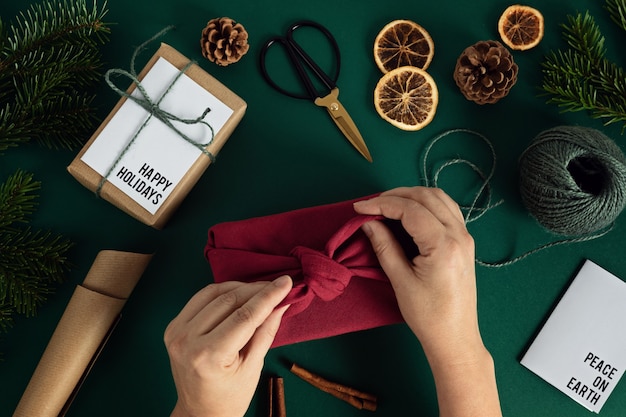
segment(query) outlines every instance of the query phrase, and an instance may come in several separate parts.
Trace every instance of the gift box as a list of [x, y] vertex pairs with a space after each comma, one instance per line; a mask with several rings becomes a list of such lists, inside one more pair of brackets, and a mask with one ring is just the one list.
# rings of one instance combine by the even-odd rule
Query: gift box
[[135, 79], [133, 75], [134, 57], [130, 73], [119, 70], [117, 74], [127, 75], [134, 81], [126, 91], [118, 90], [122, 97], [68, 167], [68, 172], [87, 188], [143, 223], [158, 229], [163, 227], [217, 155], [244, 115], [247, 105], [243, 100], [197, 65], [167, 44], [162, 45]]

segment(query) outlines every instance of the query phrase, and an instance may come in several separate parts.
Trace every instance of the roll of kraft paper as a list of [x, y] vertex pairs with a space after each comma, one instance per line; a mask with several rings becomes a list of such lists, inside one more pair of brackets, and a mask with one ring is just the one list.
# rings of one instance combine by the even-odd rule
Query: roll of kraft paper
[[70, 300], [14, 413], [13, 417], [55, 417], [64, 415], [120, 316], [121, 310], [151, 259], [152, 255], [107, 250], [99, 252], [82, 285], [78, 285]]

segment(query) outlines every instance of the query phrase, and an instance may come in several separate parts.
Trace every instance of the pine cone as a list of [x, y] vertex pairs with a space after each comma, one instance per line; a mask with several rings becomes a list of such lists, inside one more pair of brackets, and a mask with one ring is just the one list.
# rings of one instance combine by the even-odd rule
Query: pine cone
[[226, 66], [240, 60], [247, 52], [249, 48], [248, 39], [248, 33], [242, 25], [227, 17], [223, 17], [210, 20], [202, 32], [201, 42], [202, 55], [210, 61], [222, 66]]
[[517, 80], [518, 67], [515, 63], [511, 54], [499, 41], [480, 41], [464, 50], [458, 59], [454, 73], [454, 78], [457, 85], [466, 98], [479, 104], [492, 104], [506, 96]]

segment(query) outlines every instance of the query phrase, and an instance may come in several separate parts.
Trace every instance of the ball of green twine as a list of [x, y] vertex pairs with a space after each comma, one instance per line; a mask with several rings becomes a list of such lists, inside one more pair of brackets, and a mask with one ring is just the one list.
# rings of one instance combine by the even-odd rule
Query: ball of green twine
[[547, 229], [555, 233], [569, 236], [582, 235], [596, 232], [612, 225], [626, 204], [626, 158], [614, 141], [596, 129], [574, 126], [560, 126], [541, 132], [520, 157], [519, 173], [521, 197], [528, 211]]

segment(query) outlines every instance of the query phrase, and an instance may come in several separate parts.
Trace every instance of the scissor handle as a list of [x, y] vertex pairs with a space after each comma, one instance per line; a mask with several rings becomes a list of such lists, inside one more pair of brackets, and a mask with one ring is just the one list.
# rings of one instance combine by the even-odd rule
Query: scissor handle
[[[324, 26], [312, 21], [304, 20], [292, 24], [288, 29], [285, 37], [275, 37], [268, 40], [261, 50], [260, 59], [260, 66], [262, 75], [268, 84], [278, 91], [286, 95], [294, 98], [314, 100], [321, 96], [315, 88], [303, 65], [303, 63], [315, 74], [329, 91], [336, 87], [336, 82], [338, 78], [341, 64], [339, 48], [335, 39], [332, 35]], [[335, 55], [336, 67], [334, 78], [330, 78], [301, 47], [293, 38], [293, 33], [299, 28], [305, 26], [312, 27], [322, 32], [329, 41], [333, 49]], [[281, 87], [272, 79], [267, 70], [265, 61], [267, 52], [272, 45], [277, 42], [281, 43], [287, 51], [290, 60], [300, 79], [306, 90], [307, 94], [299, 94], [288, 91]]]

